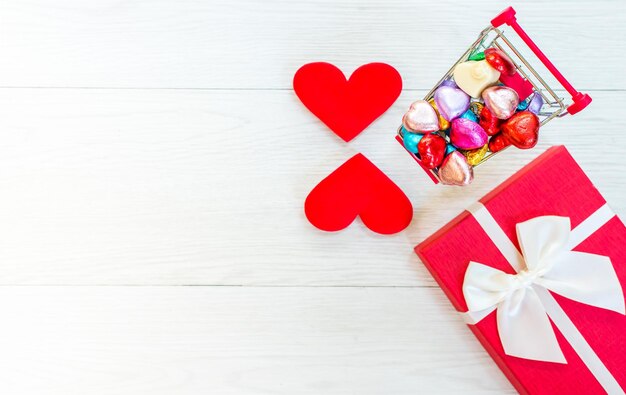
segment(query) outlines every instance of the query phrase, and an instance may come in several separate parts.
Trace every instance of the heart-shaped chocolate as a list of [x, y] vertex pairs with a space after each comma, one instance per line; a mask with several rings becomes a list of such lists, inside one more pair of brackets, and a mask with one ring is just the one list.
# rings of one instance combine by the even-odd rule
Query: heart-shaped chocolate
[[441, 86], [434, 92], [434, 100], [440, 115], [445, 119], [449, 121], [459, 117], [469, 109], [470, 99], [468, 95], [464, 92], [461, 89], [449, 86]]
[[478, 116], [480, 116], [480, 114], [483, 108], [484, 108], [484, 104], [478, 101], [474, 101], [470, 103], [470, 109]]
[[446, 79], [439, 85], [442, 86], [448, 86], [456, 88], [459, 88], [453, 79]]
[[426, 168], [431, 169], [435, 168], [440, 165], [444, 157], [446, 150], [446, 140], [437, 134], [426, 134], [418, 143], [417, 147], [421, 162]]
[[404, 147], [410, 152], [414, 154], [418, 154], [418, 145], [421, 140], [424, 136], [423, 134], [408, 132], [407, 130], [402, 137]]
[[485, 105], [492, 113], [496, 117], [500, 119], [509, 119], [515, 112], [519, 103], [519, 97], [516, 91], [506, 86], [494, 86], [488, 88], [483, 91], [482, 95]]
[[460, 149], [469, 150], [479, 148], [487, 144], [488, 137], [487, 134], [481, 126], [477, 123], [465, 118], [458, 118], [453, 120], [450, 135], [450, 140], [453, 145]]
[[535, 114], [539, 114], [540, 111], [543, 106], [544, 102], [543, 98], [542, 98], [541, 94], [540, 94], [536, 92], [530, 100], [530, 101], [528, 105], [527, 110]]
[[453, 151], [445, 157], [438, 171], [438, 175], [441, 182], [446, 185], [457, 185], [461, 186], [470, 184], [473, 179], [473, 169], [468, 163], [464, 155], [457, 151]]
[[427, 133], [439, 130], [439, 120], [434, 108], [427, 102], [423, 100], [417, 100], [411, 104], [408, 111], [404, 115], [402, 121], [405, 128], [411, 132], [418, 133]]
[[538, 116], [530, 111], [523, 111], [515, 114], [502, 125], [502, 132], [503, 134], [511, 144], [521, 149], [528, 149], [533, 147], [537, 144], [538, 138], [538, 134], [540, 123]]
[[480, 119], [479, 124], [485, 131], [490, 137], [500, 132], [502, 120], [494, 116], [492, 112], [486, 107], [483, 107], [480, 113]]
[[506, 137], [502, 132], [501, 132], [490, 138], [488, 145], [489, 151], [493, 152], [494, 153], [499, 151], [511, 145], [511, 144]]
[[451, 153], [452, 152], [458, 150], [453, 145], [448, 143], [446, 147], [445, 155], [447, 155]]
[[460, 117], [461, 118], [465, 118], [475, 122], [479, 122], [479, 117], [470, 109], [469, 109], [463, 113]]
[[492, 67], [498, 71], [502, 74], [511, 75], [515, 74], [517, 72], [516, 67], [510, 58], [501, 50], [497, 48], [492, 48], [485, 49], [484, 53], [486, 62]]
[[458, 64], [453, 71], [453, 76], [456, 83], [465, 93], [475, 98], [480, 98], [484, 89], [497, 83], [500, 76], [500, 73], [489, 65], [484, 59], [480, 61], [468, 61]]

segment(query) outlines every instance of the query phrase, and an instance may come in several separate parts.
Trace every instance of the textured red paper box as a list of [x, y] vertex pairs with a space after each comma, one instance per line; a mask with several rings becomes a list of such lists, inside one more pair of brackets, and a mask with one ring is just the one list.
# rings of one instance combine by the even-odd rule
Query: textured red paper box
[[[572, 229], [606, 203], [604, 199], [563, 145], [548, 150], [480, 200], [518, 249], [515, 224], [538, 216], [553, 215], [570, 217]], [[414, 249], [458, 311], [463, 312], [468, 310], [462, 291], [464, 275], [471, 259], [512, 274], [516, 273], [472, 215], [465, 211]], [[470, 328], [501, 369], [520, 393], [537, 394], [599, 394], [606, 393], [572, 348], [553, 324], [561, 348], [567, 360], [567, 364], [562, 364], [522, 359], [504, 354], [497, 330], [496, 315], [493, 311], [489, 316]], [[626, 316], [577, 302], [551, 293], [623, 389], [626, 389]], [[626, 229], [619, 217], [615, 216], [573, 250], [609, 256], [622, 286], [626, 291]]]

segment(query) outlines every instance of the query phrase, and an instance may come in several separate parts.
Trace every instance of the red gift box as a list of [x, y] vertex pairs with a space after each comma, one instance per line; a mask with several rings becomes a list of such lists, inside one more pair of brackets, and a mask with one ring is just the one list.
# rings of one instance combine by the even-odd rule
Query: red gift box
[[[472, 297], [468, 269], [475, 262], [516, 277], [515, 284], [521, 284], [519, 270], [513, 269], [515, 256], [521, 257], [517, 225], [537, 217], [548, 216], [568, 217], [571, 224], [570, 242], [567, 253], [594, 259], [605, 259], [615, 283], [598, 286], [590, 276], [567, 275], [571, 288], [595, 286], [599, 292], [612, 288], [613, 303], [624, 305], [623, 291], [626, 287], [626, 229], [620, 219], [611, 212], [604, 199], [563, 145], [549, 149], [479, 201], [478, 205], [470, 211], [465, 211], [414, 249], [458, 311], [469, 317], [467, 296]], [[555, 336], [554, 344], [562, 353], [566, 363], [551, 362], [506, 354], [502, 341], [510, 337], [505, 322], [510, 315], [510, 300], [498, 304], [474, 324], [468, 325], [490, 355], [520, 393], [537, 394], [574, 394], [623, 393], [626, 388], [626, 316], [619, 312], [577, 301], [558, 293], [553, 289], [540, 291], [535, 283], [531, 287], [542, 299], [547, 324]], [[541, 343], [537, 332], [531, 329], [516, 333], [521, 344]], [[527, 282], [503, 294], [507, 298], [522, 289], [530, 297], [532, 293]], [[539, 231], [525, 237], [541, 238], [545, 232]]]

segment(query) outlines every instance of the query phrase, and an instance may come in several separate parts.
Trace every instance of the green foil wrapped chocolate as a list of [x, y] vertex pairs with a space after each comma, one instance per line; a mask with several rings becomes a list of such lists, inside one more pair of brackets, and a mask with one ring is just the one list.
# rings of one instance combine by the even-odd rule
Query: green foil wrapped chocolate
[[468, 59], [469, 60], [478, 61], [483, 60], [485, 59], [485, 55], [484, 52], [480, 51], [482, 52], [476, 52], [470, 55]]

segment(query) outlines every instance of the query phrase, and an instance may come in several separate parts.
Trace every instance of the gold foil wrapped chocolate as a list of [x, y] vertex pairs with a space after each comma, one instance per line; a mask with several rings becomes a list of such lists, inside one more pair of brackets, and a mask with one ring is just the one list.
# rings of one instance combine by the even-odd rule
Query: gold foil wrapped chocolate
[[476, 101], [472, 101], [470, 104], [470, 109], [478, 116], [480, 116], [480, 114], [483, 108], [484, 108], [484, 104], [480, 102]]
[[486, 144], [479, 148], [471, 150], [462, 151], [463, 155], [466, 157], [467, 161], [471, 166], [475, 166], [480, 163], [485, 156], [488, 150], [488, 145]]
[[449, 121], [442, 117], [438, 109], [434, 100], [434, 98], [433, 98], [428, 101], [429, 103], [434, 109], [437, 114], [439, 121], [439, 126], [440, 130], [445, 130], [449, 129], [450, 125]]

